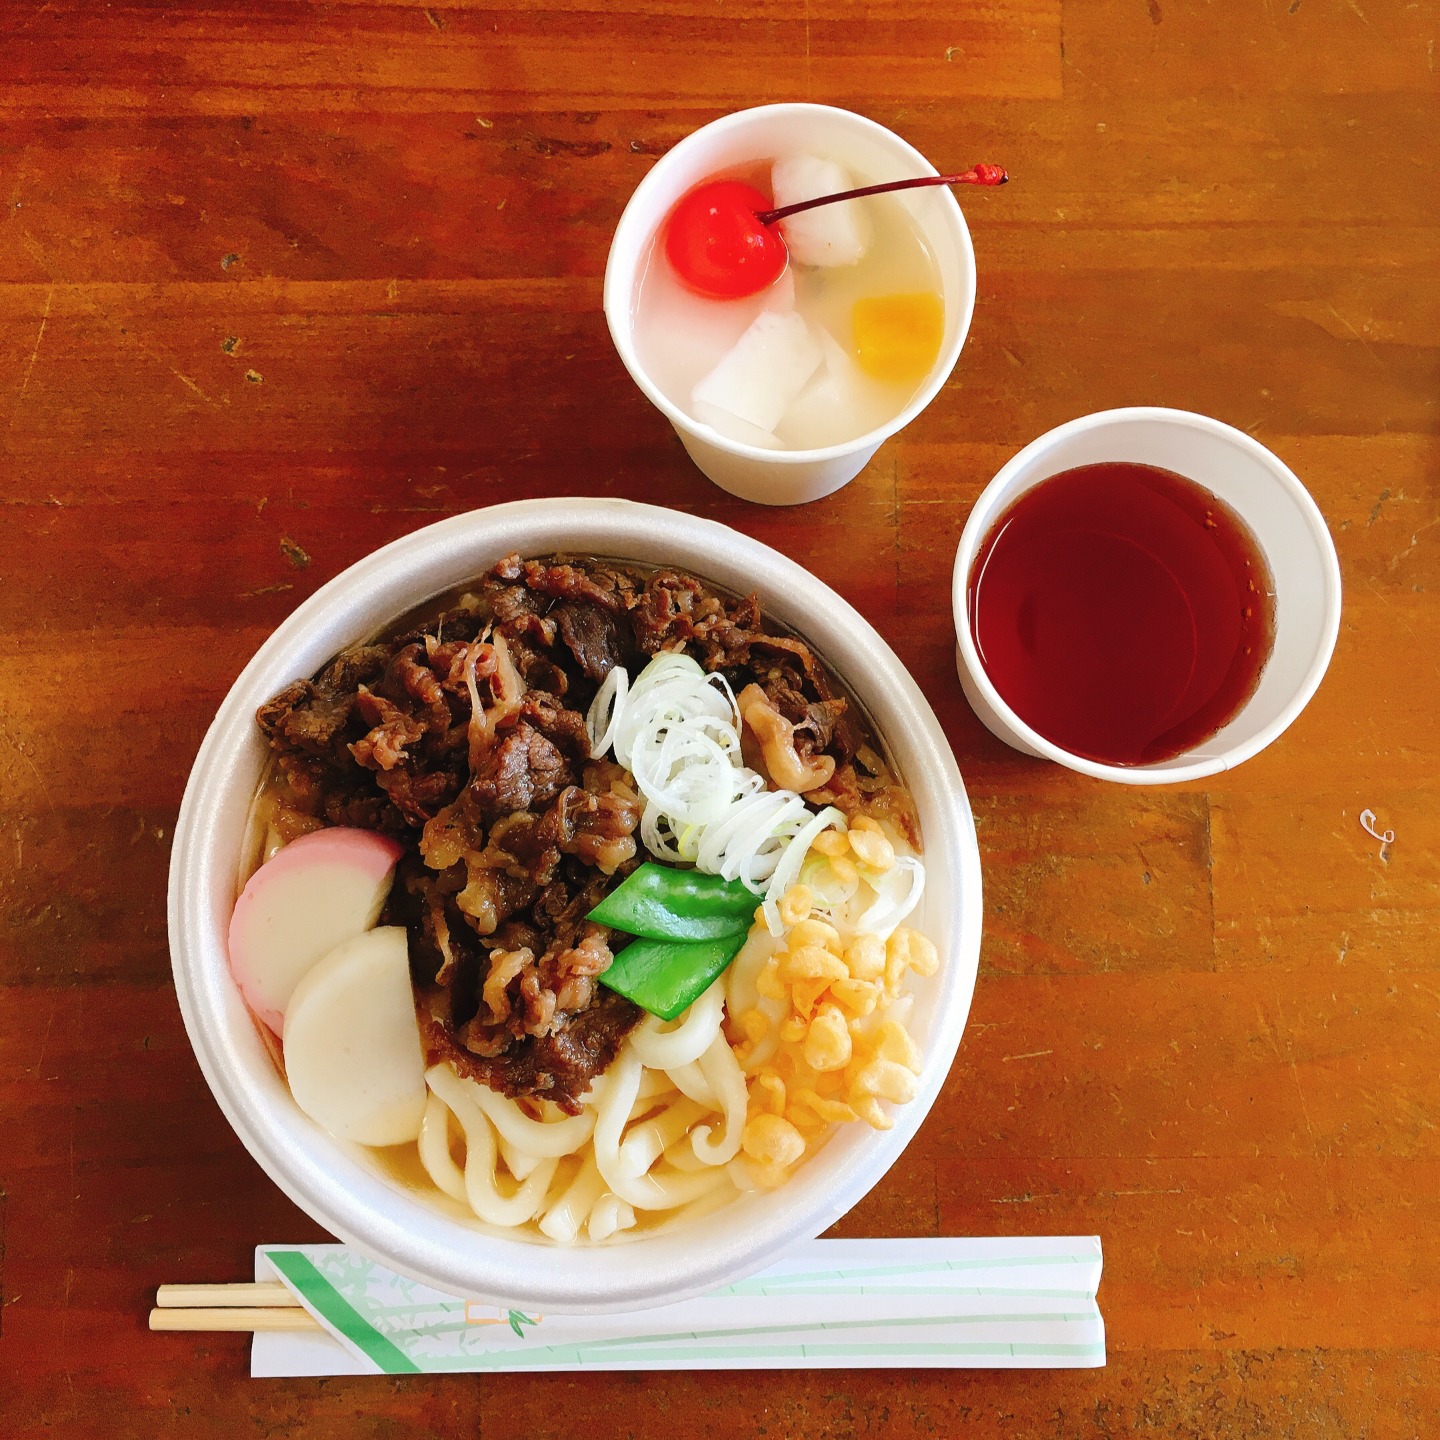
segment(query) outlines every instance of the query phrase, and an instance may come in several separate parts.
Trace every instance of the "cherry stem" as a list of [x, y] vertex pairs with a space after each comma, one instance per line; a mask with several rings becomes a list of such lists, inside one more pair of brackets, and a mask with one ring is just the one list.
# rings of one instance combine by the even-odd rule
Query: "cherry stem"
[[999, 186], [1008, 182], [1008, 175], [1004, 168], [996, 165], [981, 163], [960, 174], [927, 176], [873, 185], [795, 203], [782, 208], [757, 212], [757, 219], [767, 226], [792, 215], [837, 202], [901, 190], [942, 185], [968, 184], [986, 186]]

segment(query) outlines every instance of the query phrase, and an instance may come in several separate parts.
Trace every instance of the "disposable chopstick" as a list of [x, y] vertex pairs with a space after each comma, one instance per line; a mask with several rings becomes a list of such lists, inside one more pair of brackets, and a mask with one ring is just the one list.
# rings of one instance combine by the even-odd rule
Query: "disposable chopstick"
[[149, 1328], [153, 1331], [218, 1331], [241, 1332], [272, 1331], [305, 1331], [323, 1328], [303, 1309], [295, 1306], [279, 1307], [241, 1307], [228, 1306], [215, 1308], [155, 1308], [150, 1311]]
[[158, 1286], [155, 1305], [162, 1308], [241, 1307], [298, 1307], [299, 1303], [284, 1284], [277, 1282], [248, 1282], [221, 1284], [171, 1284]]
[[149, 1319], [149, 1329], [157, 1331], [295, 1331], [317, 1329], [320, 1325], [303, 1309], [288, 1288], [279, 1282], [220, 1284], [175, 1284], [160, 1286]]

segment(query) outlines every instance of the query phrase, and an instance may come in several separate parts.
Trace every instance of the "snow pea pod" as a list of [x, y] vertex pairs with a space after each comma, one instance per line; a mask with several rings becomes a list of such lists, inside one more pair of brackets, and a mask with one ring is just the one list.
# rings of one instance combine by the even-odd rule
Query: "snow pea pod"
[[590, 912], [588, 918], [616, 930], [654, 940], [698, 942], [728, 937], [741, 939], [751, 926], [759, 898], [740, 881], [726, 881], [714, 875], [647, 862], [640, 866]]
[[621, 950], [599, 979], [604, 986], [623, 995], [664, 1020], [673, 1020], [693, 1002], [733, 960], [745, 941], [745, 931], [695, 942], [639, 938]]

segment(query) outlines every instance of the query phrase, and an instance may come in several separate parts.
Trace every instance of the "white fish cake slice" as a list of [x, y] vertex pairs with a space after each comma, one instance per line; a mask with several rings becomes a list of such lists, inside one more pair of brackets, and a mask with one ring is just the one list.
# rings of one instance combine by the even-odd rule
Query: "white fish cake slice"
[[402, 927], [380, 927], [346, 941], [322, 958], [297, 985], [285, 1015], [283, 1050], [286, 1073], [294, 1099], [309, 1117], [339, 1139], [372, 1146], [388, 1146], [415, 1140], [419, 1136], [427, 1098], [424, 1060], [411, 983], [406, 932]]
[[231, 969], [251, 1010], [277, 1035], [282, 1034], [283, 1016], [295, 987], [314, 964], [343, 941], [368, 930], [376, 921], [387, 897], [401, 848], [394, 840], [366, 830], [342, 827], [312, 832], [289, 843], [251, 876], [234, 908], [227, 938]]

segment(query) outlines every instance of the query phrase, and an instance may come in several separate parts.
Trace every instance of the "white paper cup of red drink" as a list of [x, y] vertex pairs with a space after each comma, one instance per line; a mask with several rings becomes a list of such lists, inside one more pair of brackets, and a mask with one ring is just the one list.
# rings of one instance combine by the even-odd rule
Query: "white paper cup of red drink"
[[885, 440], [908, 424], [935, 398], [953, 369], [968, 333], [976, 290], [974, 254], [966, 222], [954, 195], [944, 186], [911, 190], [892, 197], [908, 209], [937, 263], [946, 320], [938, 359], [909, 403], [884, 424], [853, 439], [826, 448], [781, 450], [749, 445], [723, 435], [694, 418], [664, 394], [640, 362], [634, 337], [634, 313], [645, 257], [658, 230], [677, 202], [694, 187], [725, 172], [797, 152], [831, 155], [870, 183], [938, 174], [934, 166], [905, 140], [872, 120], [841, 108], [788, 102], [735, 112], [695, 131], [666, 153], [639, 184], [622, 214], [609, 252], [604, 285], [604, 308], [611, 334], [624, 365], [647, 398], [668, 418], [697, 467], [723, 490], [760, 504], [791, 505], [822, 498], [852, 480]]
[[[1296, 719], [1323, 679], [1338, 633], [1341, 603], [1341, 577], [1334, 545], [1319, 508], [1294, 473], [1258, 441], [1227, 424], [1198, 414], [1159, 407], [1131, 407], [1095, 413], [1061, 425], [1030, 443], [1003, 467], [979, 497], [962, 534], [953, 574], [952, 600], [957, 636], [957, 669], [967, 699], [986, 728], [1012, 748], [1098, 778], [1136, 785], [1190, 781], [1230, 769], [1264, 749]], [[1045, 480], [1078, 467], [1118, 462], [1159, 467], [1197, 483], [1226, 503], [1250, 531], [1272, 574], [1275, 611], [1273, 648], [1252, 694], [1217, 732], [1174, 758], [1153, 764], [1115, 765], [1074, 754], [1040, 734], [1009, 705], [986, 670], [972, 631], [970, 582], [976, 560], [997, 520], [1024, 494]]]

